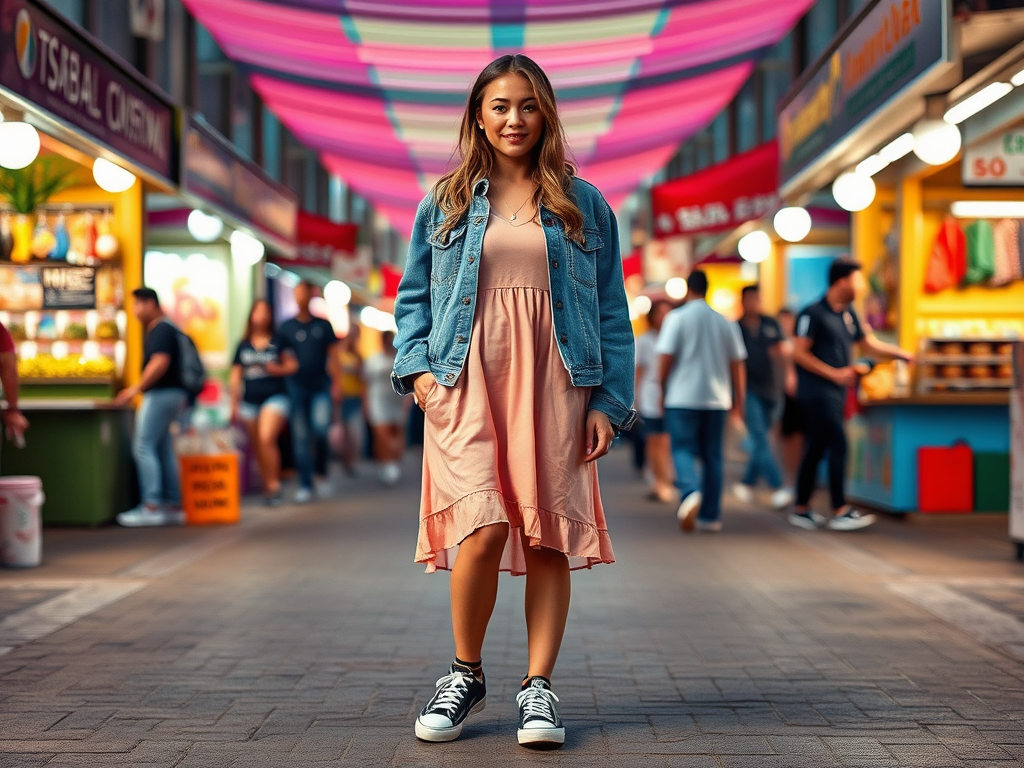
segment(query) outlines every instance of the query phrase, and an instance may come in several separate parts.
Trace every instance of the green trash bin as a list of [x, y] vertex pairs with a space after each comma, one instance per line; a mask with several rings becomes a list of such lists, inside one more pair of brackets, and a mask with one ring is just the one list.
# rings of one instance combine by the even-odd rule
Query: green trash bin
[[978, 512], [1008, 512], [1010, 491], [1010, 468], [1009, 453], [979, 453], [974, 453], [975, 495], [974, 509]]

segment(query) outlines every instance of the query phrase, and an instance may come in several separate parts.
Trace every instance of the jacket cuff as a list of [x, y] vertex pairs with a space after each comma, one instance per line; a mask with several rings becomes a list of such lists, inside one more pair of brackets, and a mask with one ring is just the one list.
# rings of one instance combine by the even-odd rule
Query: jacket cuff
[[608, 416], [612, 424], [620, 431], [628, 431], [634, 426], [638, 418], [638, 413], [633, 409], [624, 406], [609, 396], [601, 393], [593, 393], [587, 408], [600, 411]]
[[413, 353], [395, 364], [391, 375], [392, 385], [396, 393], [400, 395], [408, 395], [413, 393], [413, 387], [406, 384], [406, 378], [415, 374], [429, 372], [430, 368], [425, 353]]

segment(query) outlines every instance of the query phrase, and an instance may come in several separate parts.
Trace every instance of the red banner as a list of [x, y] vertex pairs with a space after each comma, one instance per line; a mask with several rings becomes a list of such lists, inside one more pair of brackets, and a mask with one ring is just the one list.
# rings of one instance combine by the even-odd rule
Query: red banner
[[756, 219], [775, 210], [779, 203], [777, 194], [778, 166], [777, 142], [771, 141], [719, 164], [687, 176], [655, 186], [651, 190], [655, 237], [661, 238], [674, 236], [707, 234], [728, 231], [747, 221]]
[[[272, 258], [277, 264], [319, 268], [332, 271], [332, 275], [347, 282], [365, 284], [369, 271], [369, 264], [359, 265], [360, 258], [357, 254], [356, 242], [358, 229], [357, 225], [336, 223], [324, 217], [300, 211], [297, 216], [297, 254], [294, 259], [276, 255]], [[343, 271], [353, 273], [348, 277], [342, 277], [335, 274], [339, 269]]]

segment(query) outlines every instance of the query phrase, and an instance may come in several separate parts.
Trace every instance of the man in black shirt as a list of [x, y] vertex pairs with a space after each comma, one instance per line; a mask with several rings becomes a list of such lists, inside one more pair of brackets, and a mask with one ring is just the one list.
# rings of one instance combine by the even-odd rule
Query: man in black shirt
[[751, 444], [747, 468], [741, 482], [733, 485], [733, 494], [743, 502], [750, 503], [753, 499], [753, 489], [762, 477], [773, 491], [771, 502], [776, 509], [783, 509], [793, 502], [792, 492], [782, 487], [782, 476], [770, 444], [770, 432], [778, 406], [779, 388], [776, 382], [775, 368], [779, 365], [783, 335], [777, 322], [772, 318], [761, 314], [761, 298], [758, 284], [742, 288], [741, 297], [743, 312], [739, 326], [747, 352], [746, 424]]
[[298, 309], [297, 316], [282, 323], [277, 333], [282, 351], [289, 350], [298, 361], [298, 371], [285, 380], [292, 407], [291, 426], [295, 460], [299, 474], [300, 487], [295, 496], [296, 503], [306, 503], [314, 497], [314, 471], [325, 483], [327, 472], [328, 446], [327, 439], [332, 417], [331, 380], [337, 364], [334, 352], [338, 340], [330, 323], [310, 314], [311, 285], [304, 281], [295, 287], [294, 294]]
[[149, 526], [181, 524], [185, 521], [181, 508], [177, 458], [173, 449], [170, 427], [186, 409], [188, 394], [181, 381], [180, 372], [181, 365], [178, 329], [168, 321], [160, 306], [156, 292], [149, 288], [139, 288], [133, 291], [133, 313], [145, 328], [143, 371], [137, 384], [123, 389], [116, 397], [117, 404], [126, 405], [141, 393], [142, 400], [136, 415], [132, 450], [136, 462], [140, 488], [141, 502], [137, 508], [117, 515], [118, 524], [128, 526]]
[[829, 274], [829, 288], [823, 299], [805, 308], [797, 318], [797, 337], [794, 343], [793, 358], [798, 370], [798, 398], [805, 421], [805, 448], [798, 475], [795, 511], [788, 518], [794, 526], [810, 529], [826, 524], [826, 519], [808, 507], [814, 488], [818, 466], [827, 451], [830, 496], [833, 515], [826, 525], [833, 530], [849, 531], [867, 527], [876, 521], [874, 515], [864, 514], [846, 503], [844, 490], [847, 445], [843, 421], [845, 401], [848, 389], [856, 385], [860, 371], [853, 365], [852, 350], [854, 344], [860, 344], [878, 354], [911, 361], [913, 356], [896, 346], [882, 342], [861, 322], [852, 306], [861, 264], [846, 258], [839, 258], [831, 264]]

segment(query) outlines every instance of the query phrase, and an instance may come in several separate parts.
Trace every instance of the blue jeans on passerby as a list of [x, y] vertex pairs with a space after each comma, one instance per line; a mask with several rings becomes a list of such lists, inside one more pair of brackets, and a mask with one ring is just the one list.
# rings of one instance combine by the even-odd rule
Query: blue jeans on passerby
[[782, 485], [782, 478], [780, 470], [772, 452], [769, 437], [773, 418], [777, 405], [774, 401], [748, 392], [746, 398], [746, 425], [749, 433], [750, 449], [748, 464], [742, 480], [743, 485], [755, 486], [762, 477], [771, 489], [778, 490]]
[[292, 409], [290, 422], [293, 445], [293, 453], [301, 487], [312, 491], [314, 470], [318, 475], [327, 476], [328, 434], [332, 418], [332, 401], [329, 389], [312, 390], [289, 383], [287, 387]]
[[148, 506], [156, 506], [162, 503], [180, 506], [180, 490], [177, 458], [173, 448], [170, 427], [183, 414], [189, 397], [184, 389], [166, 389], [156, 389], [145, 392], [136, 415], [132, 451], [136, 464], [142, 503]]
[[[678, 408], [665, 408], [664, 426], [670, 437], [672, 458], [676, 469], [676, 484], [684, 498], [694, 491], [701, 491], [703, 496], [698, 518], [705, 522], [717, 521], [721, 514], [721, 496], [723, 484], [723, 439], [728, 411]], [[703, 466], [703, 481], [698, 474], [694, 461], [699, 458]]]

